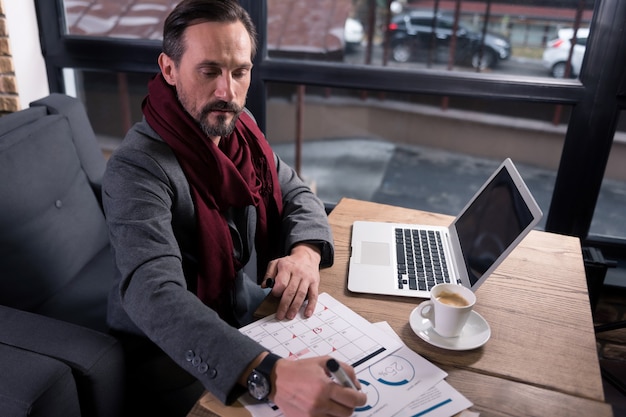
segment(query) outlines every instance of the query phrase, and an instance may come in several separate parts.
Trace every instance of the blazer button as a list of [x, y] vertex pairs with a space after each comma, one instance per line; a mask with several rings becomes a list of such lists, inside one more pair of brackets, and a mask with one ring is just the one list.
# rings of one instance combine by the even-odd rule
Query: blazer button
[[185, 354], [185, 359], [187, 362], [191, 362], [195, 356], [195, 354], [193, 350], [187, 350]]
[[198, 356], [194, 356], [191, 362], [194, 367], [196, 367], [202, 363], [202, 361], [200, 357]]
[[211, 368], [208, 372], [208, 377], [212, 379], [215, 379], [217, 376], [217, 370], [215, 368]]
[[201, 363], [198, 367], [197, 369], [199, 373], [203, 374], [207, 372], [209, 367], [208, 366], [206, 363]]

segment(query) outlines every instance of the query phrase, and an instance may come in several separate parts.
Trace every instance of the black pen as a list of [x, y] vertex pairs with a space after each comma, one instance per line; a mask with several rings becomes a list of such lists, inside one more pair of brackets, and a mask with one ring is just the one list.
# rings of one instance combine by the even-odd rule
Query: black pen
[[336, 360], [331, 358], [327, 361], [326, 366], [329, 371], [333, 376], [342, 386], [354, 389], [354, 390], [358, 390], [352, 381], [346, 373], [343, 368], [341, 368], [339, 364]]
[[275, 281], [273, 278], [266, 278], [265, 282], [266, 288], [273, 288]]

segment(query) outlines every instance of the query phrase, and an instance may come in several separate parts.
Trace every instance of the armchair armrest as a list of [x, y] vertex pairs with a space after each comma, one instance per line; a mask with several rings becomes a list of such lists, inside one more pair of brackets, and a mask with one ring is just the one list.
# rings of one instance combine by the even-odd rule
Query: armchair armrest
[[0, 414], [4, 417], [81, 417], [79, 400], [74, 379], [70, 368], [63, 363], [49, 357], [6, 345], [0, 343], [0, 371], [2, 375], [0, 379]]
[[[79, 326], [43, 316], [0, 305], [0, 344], [10, 346], [58, 360], [72, 369], [80, 402], [80, 407], [83, 415], [96, 416], [118, 416], [122, 414], [125, 372], [123, 351], [120, 343], [112, 336]], [[22, 366], [21, 362], [13, 365]]]

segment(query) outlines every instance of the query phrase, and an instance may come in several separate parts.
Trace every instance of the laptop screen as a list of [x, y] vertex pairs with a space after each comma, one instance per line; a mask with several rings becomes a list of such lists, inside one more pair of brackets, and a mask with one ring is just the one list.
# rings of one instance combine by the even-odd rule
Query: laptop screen
[[456, 227], [464, 259], [469, 276], [469, 280], [472, 287], [505, 251], [533, 220], [533, 216], [526, 204], [516, 185], [510, 176], [506, 168], [502, 167], [492, 180], [457, 220]]

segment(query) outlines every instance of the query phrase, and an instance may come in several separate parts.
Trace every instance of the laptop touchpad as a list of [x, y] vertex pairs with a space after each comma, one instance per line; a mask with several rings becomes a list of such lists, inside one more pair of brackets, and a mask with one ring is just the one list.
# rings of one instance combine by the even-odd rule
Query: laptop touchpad
[[390, 265], [390, 255], [389, 244], [384, 242], [372, 242], [362, 241], [361, 244], [361, 255], [359, 263], [363, 264], [380, 265], [386, 266]]

